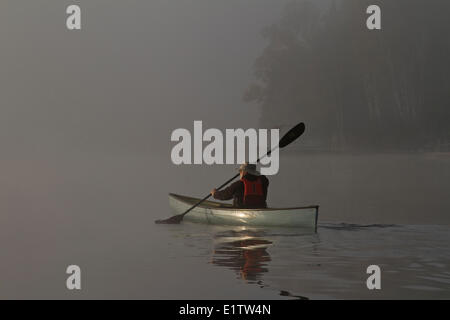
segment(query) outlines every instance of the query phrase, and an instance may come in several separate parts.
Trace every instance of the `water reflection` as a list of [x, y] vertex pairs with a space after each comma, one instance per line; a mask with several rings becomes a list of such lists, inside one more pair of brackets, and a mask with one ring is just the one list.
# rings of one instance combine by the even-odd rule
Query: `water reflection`
[[252, 283], [261, 280], [263, 274], [268, 271], [267, 264], [271, 259], [267, 249], [272, 243], [272, 242], [263, 238], [264, 233], [262, 232], [247, 230], [241, 230], [239, 231], [229, 231], [217, 233], [214, 237], [215, 245], [211, 262], [216, 265], [226, 267], [236, 272], [238, 278]]
[[[283, 238], [299, 237], [299, 233], [275, 233], [264, 230], [258, 230], [242, 228], [240, 229], [233, 229], [214, 233], [213, 238], [214, 248], [211, 263], [218, 266], [225, 267], [234, 271], [238, 278], [250, 284], [255, 283], [262, 288], [266, 287], [279, 288], [279, 286], [268, 285], [263, 278], [264, 274], [269, 271], [268, 265], [272, 259], [267, 249], [274, 243], [270, 240], [274, 237]], [[297, 299], [309, 299], [306, 297], [292, 294], [288, 291], [278, 289], [280, 296], [290, 297]], [[313, 235], [314, 239], [317, 236]]]
[[[197, 258], [198, 263], [208, 263], [233, 272], [238, 281], [264, 288], [262, 296], [266, 297], [267, 292], [272, 292], [282, 298], [295, 299], [369, 299], [378, 298], [395, 299], [399, 297], [418, 298], [448, 298], [450, 278], [449, 268], [450, 262], [449, 253], [450, 234], [448, 226], [437, 226], [373, 225], [362, 225], [343, 223], [322, 223], [317, 234], [294, 228], [258, 228], [217, 226], [185, 223], [180, 225], [168, 225], [167, 228], [172, 231], [171, 251], [176, 259], [182, 257]], [[376, 294], [366, 288], [366, 267], [372, 264], [378, 264], [384, 268], [384, 281], [391, 284], [391, 288]], [[223, 284], [224, 290], [231, 290], [236, 286]], [[193, 277], [190, 281], [202, 283], [203, 279]], [[223, 280], [211, 278], [206, 281], [219, 281]], [[194, 273], [202, 277], [203, 273]]]
[[[309, 299], [301, 294], [304, 289], [304, 275], [314, 269], [321, 268], [321, 264], [317, 262], [319, 254], [317, 247], [320, 243], [319, 235], [310, 230], [304, 230], [297, 228], [261, 228], [242, 226], [224, 226], [206, 225], [191, 223], [184, 223], [180, 225], [167, 225], [166, 227], [171, 230], [174, 242], [170, 244], [176, 246], [180, 245], [179, 250], [190, 257], [194, 256], [207, 257], [208, 264], [231, 270], [239, 281], [270, 290], [282, 297], [294, 299]], [[178, 257], [178, 251], [174, 249], [174, 255]], [[190, 250], [184, 249], [193, 249], [195, 254]]]

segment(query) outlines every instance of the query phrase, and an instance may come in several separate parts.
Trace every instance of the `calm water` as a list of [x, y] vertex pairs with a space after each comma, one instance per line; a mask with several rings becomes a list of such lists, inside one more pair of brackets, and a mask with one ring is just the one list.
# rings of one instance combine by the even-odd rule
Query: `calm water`
[[[185, 256], [207, 265], [220, 275], [225, 269], [227, 279], [232, 273], [234, 282], [260, 288], [259, 292], [254, 290], [248, 298], [270, 298], [293, 297], [300, 299], [385, 298], [450, 298], [450, 228], [436, 226], [358, 225], [329, 223], [320, 225], [318, 234], [308, 234], [301, 230], [289, 229], [254, 229], [188, 225], [167, 227], [168, 232], [183, 245]], [[378, 291], [369, 291], [366, 286], [366, 267], [372, 264], [380, 266], [382, 273], [382, 289]], [[172, 242], [168, 250], [180, 249], [180, 243]], [[203, 274], [194, 272], [188, 281], [194, 281]], [[232, 298], [236, 293], [228, 292]]]
[[[167, 163], [167, 157], [142, 156], [134, 157], [87, 154], [83, 156], [36, 160], [5, 159], [0, 187], [0, 298], [51, 298], [226, 299], [262, 299], [427, 298], [450, 299], [450, 201], [447, 194], [450, 187], [450, 159], [448, 155], [337, 156], [323, 155], [283, 156], [280, 174], [272, 178], [269, 200], [272, 205], [296, 205], [317, 203], [321, 205], [318, 234], [312, 234], [294, 229], [249, 229], [190, 224], [174, 225], [154, 225], [154, 219], [170, 216], [166, 193], [173, 192], [201, 195], [230, 174], [230, 167], [174, 167]], [[70, 293], [65, 286], [67, 265], [78, 264], [82, 271], [82, 291]], [[366, 287], [366, 268], [373, 263], [381, 267], [381, 291], [369, 291]], [[288, 180], [294, 171], [299, 179]]]
[[[181, 225], [149, 226], [146, 233], [144, 227], [136, 228], [133, 236], [122, 234], [117, 226], [115, 239], [86, 233], [84, 241], [78, 238], [78, 247], [59, 247], [58, 243], [48, 244], [46, 250], [52, 249], [52, 256], [41, 256], [36, 252], [30, 265], [38, 269], [36, 273], [29, 264], [20, 265], [19, 261], [14, 261], [14, 271], [9, 275], [0, 292], [3, 298], [68, 298], [207, 299], [356, 299], [405, 298], [450, 299], [450, 228], [438, 226], [382, 225], [321, 224], [317, 234], [310, 234], [294, 229], [260, 229], [240, 227], [221, 227], [186, 223]], [[78, 263], [83, 269], [83, 290], [75, 294], [64, 289], [64, 267], [72, 263]], [[381, 290], [369, 291], [366, 287], [366, 267], [373, 264], [379, 265], [382, 271]], [[76, 240], [67, 238], [61, 241], [66, 244]]]

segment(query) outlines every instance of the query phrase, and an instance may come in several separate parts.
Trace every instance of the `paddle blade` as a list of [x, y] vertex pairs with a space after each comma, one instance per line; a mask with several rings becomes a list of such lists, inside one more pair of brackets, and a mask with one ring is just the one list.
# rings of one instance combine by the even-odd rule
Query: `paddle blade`
[[294, 127], [285, 134], [280, 140], [279, 144], [279, 148], [282, 148], [288, 145], [294, 141], [304, 133], [305, 129], [305, 125], [302, 121]]
[[162, 220], [156, 220], [155, 223], [158, 224], [179, 224], [183, 220], [184, 214], [179, 214], [181, 215], [177, 215], [173, 216], [170, 218]]

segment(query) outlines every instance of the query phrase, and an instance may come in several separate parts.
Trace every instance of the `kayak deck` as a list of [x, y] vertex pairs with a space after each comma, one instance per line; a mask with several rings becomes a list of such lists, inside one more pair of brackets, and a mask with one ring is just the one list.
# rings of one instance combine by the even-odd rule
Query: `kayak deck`
[[[299, 227], [317, 230], [317, 225], [319, 205], [287, 208], [273, 208], [247, 209], [235, 208], [230, 204], [211, 201], [205, 201], [185, 215], [184, 220], [193, 222], [222, 225], [268, 226], [289, 227]], [[200, 200], [196, 198], [170, 193], [169, 196], [169, 204], [171, 208], [177, 214], [183, 213]]]

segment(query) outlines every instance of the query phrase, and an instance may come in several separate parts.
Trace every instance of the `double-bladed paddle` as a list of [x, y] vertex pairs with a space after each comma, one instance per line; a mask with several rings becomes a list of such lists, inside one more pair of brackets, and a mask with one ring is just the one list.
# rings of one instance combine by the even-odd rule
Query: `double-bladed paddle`
[[[277, 148], [283, 148], [290, 144], [303, 134], [305, 130], [305, 126], [303, 122], [301, 122], [294, 127], [285, 134], [280, 140], [278, 145], [268, 152], [261, 158], [257, 159], [257, 163], [263, 158], [270, 154], [270, 153]], [[200, 200], [182, 214], [176, 215], [164, 220], [156, 220], [155, 223], [160, 224], [179, 224], [183, 219], [186, 214], [206, 200], [211, 196], [210, 192], [207, 196]], [[228, 184], [239, 176], [239, 173], [234, 176], [228, 180], [216, 189], [219, 190]]]

